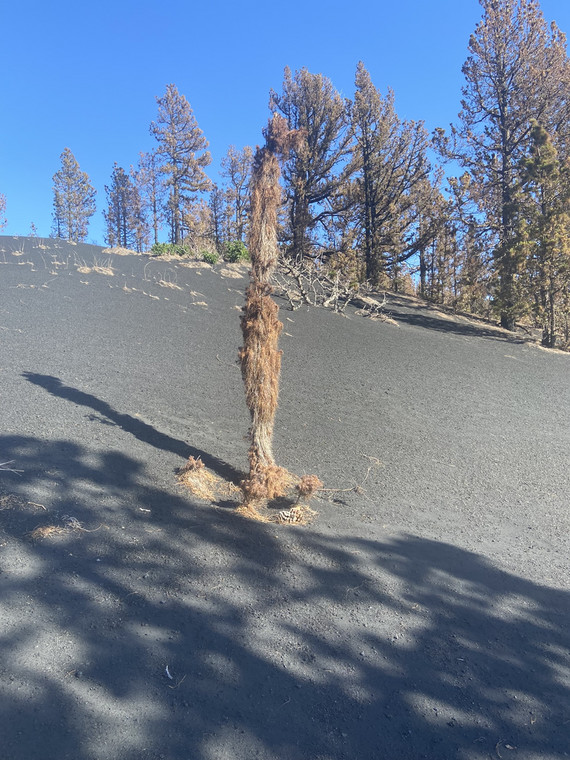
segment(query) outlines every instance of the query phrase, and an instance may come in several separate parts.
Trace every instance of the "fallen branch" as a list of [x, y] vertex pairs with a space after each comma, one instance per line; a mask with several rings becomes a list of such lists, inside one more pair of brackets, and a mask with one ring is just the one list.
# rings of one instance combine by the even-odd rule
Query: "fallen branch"
[[19, 474], [23, 472], [23, 470], [17, 470], [13, 468], [9, 467], [6, 466], [12, 464], [16, 461], [15, 460], [11, 460], [3, 463], [0, 463], [0, 472], [10, 472], [15, 474]]
[[369, 295], [367, 284], [358, 283], [344, 275], [339, 271], [311, 259], [281, 257], [278, 269], [273, 274], [272, 281], [277, 288], [280, 295], [289, 301], [290, 309], [294, 311], [304, 305], [331, 309], [336, 313], [344, 314], [349, 305], [355, 306], [362, 315], [378, 318], [386, 318], [383, 311], [386, 301], [385, 292], [382, 302]]

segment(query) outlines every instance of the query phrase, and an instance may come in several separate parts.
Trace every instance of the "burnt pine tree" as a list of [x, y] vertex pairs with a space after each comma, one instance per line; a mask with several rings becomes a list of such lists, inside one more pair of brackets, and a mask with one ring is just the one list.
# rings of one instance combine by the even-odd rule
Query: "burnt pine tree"
[[198, 194], [211, 189], [211, 183], [203, 169], [211, 163], [210, 153], [207, 151], [208, 143], [198, 125], [191, 107], [186, 98], [180, 94], [174, 84], [168, 84], [165, 95], [157, 99], [158, 107], [158, 117], [156, 122], [152, 122], [150, 131], [159, 144], [156, 153], [160, 163], [160, 170], [164, 177], [168, 193], [168, 198], [165, 205], [165, 212], [170, 228], [170, 239], [173, 244], [183, 243], [184, 227], [183, 221], [186, 205], [197, 198]]
[[283, 89], [280, 95], [273, 91], [270, 95], [270, 108], [273, 113], [280, 113], [285, 117], [289, 129], [298, 131], [303, 137], [302, 141], [290, 151], [283, 165], [283, 178], [287, 195], [289, 224], [288, 235], [290, 252], [301, 257], [310, 256], [319, 246], [319, 232], [347, 210], [347, 195], [343, 192], [353, 171], [349, 160], [352, 135], [347, 103], [334, 88], [330, 80], [321, 74], [313, 74], [304, 68], [292, 75], [288, 66], [284, 73]]
[[95, 213], [95, 201], [96, 191], [91, 185], [87, 174], [80, 169], [79, 165], [70, 149], [66, 147], [60, 156], [61, 168], [53, 175], [53, 229], [55, 236], [75, 242], [82, 242], [86, 239], [90, 217]]
[[131, 167], [129, 174], [115, 162], [112, 174], [110, 186], [105, 186], [108, 205], [107, 209], [103, 212], [107, 227], [106, 238], [108, 244], [112, 246], [117, 245], [126, 248], [133, 247], [138, 253], [148, 248], [150, 234], [147, 211], [148, 207], [141, 192], [140, 173]]
[[4, 194], [0, 193], [0, 231], [7, 225], [7, 220], [5, 216], [6, 210], [6, 198]]
[[153, 243], [158, 243], [158, 232], [164, 220], [163, 205], [165, 194], [165, 190], [159, 166], [159, 160], [155, 150], [148, 153], [140, 152], [138, 168], [133, 174], [133, 178], [138, 191], [142, 212], [149, 220], [152, 230]]
[[103, 212], [107, 227], [106, 240], [111, 247], [116, 245], [127, 248], [133, 243], [134, 235], [134, 200], [135, 189], [130, 176], [124, 169], [115, 163], [111, 178], [111, 184], [104, 187], [107, 196], [108, 208]]
[[229, 240], [229, 230], [228, 205], [226, 198], [226, 193], [215, 184], [209, 195], [208, 205], [209, 205], [211, 225], [210, 230], [210, 236], [214, 243], [216, 250], [221, 254], [223, 243]]
[[243, 241], [246, 233], [248, 212], [249, 185], [251, 177], [253, 162], [253, 152], [250, 146], [246, 146], [240, 151], [232, 145], [228, 148], [226, 156], [222, 158], [220, 175], [225, 178], [227, 183], [226, 192], [226, 201], [231, 217], [230, 229], [229, 234], [231, 239]]
[[512, 330], [517, 318], [525, 310], [524, 293], [521, 284], [525, 272], [518, 239], [520, 200], [517, 194], [520, 183], [521, 159], [529, 150], [533, 119], [552, 133], [559, 133], [562, 141], [567, 139], [569, 96], [569, 68], [564, 36], [553, 23], [549, 30], [536, 0], [480, 0], [484, 14], [469, 41], [469, 55], [463, 67], [465, 82], [459, 122], [452, 127], [450, 138], [441, 130], [436, 130], [436, 142], [445, 156], [457, 160], [472, 176], [471, 188], [473, 200], [489, 234], [496, 283], [494, 295], [502, 326]]
[[138, 253], [148, 250], [150, 244], [151, 232], [149, 217], [150, 207], [144, 195], [140, 177], [141, 171], [140, 167], [136, 169], [131, 165], [129, 175], [132, 189], [131, 196], [131, 223], [133, 244], [135, 249]]
[[568, 320], [566, 296], [570, 288], [570, 161], [561, 161], [557, 149], [545, 129], [536, 123], [533, 127], [531, 154], [523, 163], [523, 182], [526, 224], [524, 238], [528, 258], [527, 269], [534, 311], [543, 333], [542, 344], [553, 348], [559, 340], [560, 324]]
[[394, 93], [390, 91], [385, 99], [374, 86], [364, 65], [361, 61], [356, 68], [356, 90], [352, 112], [352, 119], [355, 138], [353, 153], [353, 166], [358, 172], [356, 184], [359, 226], [363, 234], [362, 245], [366, 267], [366, 278], [377, 284], [385, 280], [389, 272], [397, 269], [399, 264], [425, 248], [433, 238], [438, 221], [432, 214], [435, 192], [429, 180], [431, 168], [427, 156], [430, 140], [422, 122], [400, 121], [394, 106]]
[[485, 235], [481, 231], [477, 216], [470, 201], [471, 185], [471, 175], [465, 171], [460, 177], [450, 177], [448, 181], [449, 196], [448, 211], [457, 229], [460, 252], [460, 267], [459, 296], [456, 306], [461, 310], [489, 317], [489, 292], [490, 264]]

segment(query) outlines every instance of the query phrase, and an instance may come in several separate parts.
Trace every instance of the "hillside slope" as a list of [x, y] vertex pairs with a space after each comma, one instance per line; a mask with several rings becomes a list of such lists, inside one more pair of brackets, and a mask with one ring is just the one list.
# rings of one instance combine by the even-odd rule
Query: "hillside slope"
[[[521, 339], [394, 297], [387, 307], [399, 326], [315, 309], [281, 310], [283, 365], [275, 444], [276, 461], [297, 474], [316, 473], [331, 490], [314, 504], [319, 514], [312, 526], [299, 528], [254, 523], [235, 516], [231, 504], [201, 502], [175, 483], [175, 471], [192, 454], [220, 476], [235, 481], [246, 466], [248, 417], [237, 359], [246, 271], [106, 254], [96, 247], [45, 240], [0, 237], [0, 386], [2, 390], [1, 462], [10, 462], [0, 474], [0, 570], [3, 644], [0, 656], [1, 729], [5, 757], [51, 760], [211, 760], [334, 760], [360, 758], [475, 760], [497, 756], [540, 760], [568, 757], [570, 619], [568, 477], [570, 438], [570, 356], [540, 350]], [[27, 535], [39, 526], [46, 535], [34, 541]]]

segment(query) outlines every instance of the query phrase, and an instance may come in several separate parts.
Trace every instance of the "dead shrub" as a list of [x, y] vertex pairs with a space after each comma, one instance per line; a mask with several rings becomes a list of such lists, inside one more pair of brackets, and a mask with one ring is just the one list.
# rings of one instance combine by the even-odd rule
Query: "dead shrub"
[[45, 526], [38, 526], [26, 536], [30, 539], [30, 540], [36, 542], [54, 535], [59, 535], [64, 534], [70, 530], [60, 526], [50, 525]]
[[300, 499], [310, 499], [316, 491], [323, 488], [323, 482], [315, 475], [304, 475], [296, 485], [295, 488]]
[[215, 499], [216, 476], [207, 469], [201, 459], [190, 456], [186, 464], [177, 472], [177, 481], [187, 486], [193, 494], [205, 500], [212, 501]]
[[[278, 348], [278, 340], [284, 325], [278, 320], [278, 307], [271, 297], [273, 291], [270, 281], [278, 262], [277, 231], [278, 212], [281, 201], [279, 156], [285, 154], [303, 138], [298, 132], [289, 130], [284, 118], [275, 114], [265, 130], [266, 145], [256, 150], [251, 181], [250, 224], [248, 244], [252, 265], [241, 322], [243, 345], [238, 352], [245, 389], [246, 401], [251, 416], [249, 460], [249, 475], [241, 484], [244, 497], [243, 513], [250, 517], [259, 514], [256, 503], [284, 496], [294, 479], [289, 473], [275, 463], [272, 447], [275, 414], [277, 409], [282, 352]], [[307, 484], [302, 487], [312, 494], [311, 486]]]

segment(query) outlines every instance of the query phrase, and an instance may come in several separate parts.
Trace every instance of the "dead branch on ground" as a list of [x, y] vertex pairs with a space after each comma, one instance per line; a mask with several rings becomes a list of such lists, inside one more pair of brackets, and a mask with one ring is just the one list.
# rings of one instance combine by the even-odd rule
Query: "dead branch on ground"
[[386, 300], [385, 292], [381, 301], [370, 295], [370, 289], [366, 283], [355, 282], [347, 277], [342, 272], [319, 261], [300, 257], [294, 258], [282, 256], [279, 261], [279, 266], [273, 274], [272, 280], [276, 287], [278, 294], [287, 299], [291, 310], [297, 310], [304, 305], [331, 309], [336, 313], [344, 314], [349, 305], [356, 307], [360, 315], [383, 319], [389, 319], [384, 311]]

